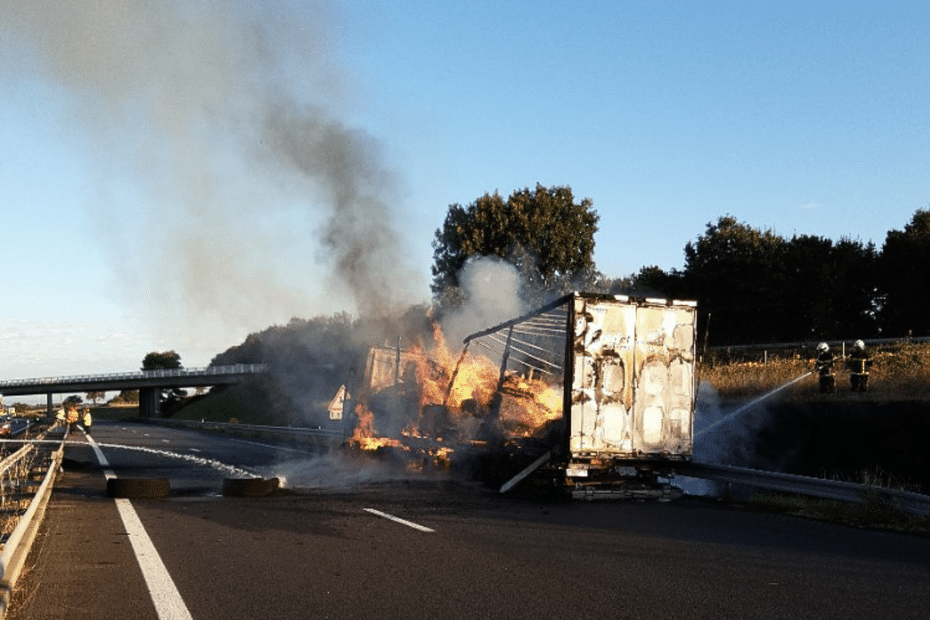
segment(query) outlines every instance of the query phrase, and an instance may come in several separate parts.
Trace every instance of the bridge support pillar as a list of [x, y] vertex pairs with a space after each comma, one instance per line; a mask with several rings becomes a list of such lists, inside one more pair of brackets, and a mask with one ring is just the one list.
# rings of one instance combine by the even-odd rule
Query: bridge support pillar
[[145, 387], [139, 389], [139, 408], [140, 418], [149, 419], [158, 417], [158, 405], [160, 392], [160, 388]]
[[48, 392], [47, 397], [47, 417], [49, 421], [53, 420], [55, 419], [55, 415], [53, 407], [53, 394]]

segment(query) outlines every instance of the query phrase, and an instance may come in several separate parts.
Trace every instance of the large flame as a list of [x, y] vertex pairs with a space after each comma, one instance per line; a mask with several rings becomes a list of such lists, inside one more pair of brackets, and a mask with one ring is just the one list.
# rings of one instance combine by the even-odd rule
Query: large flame
[[[562, 387], [537, 379], [506, 372], [502, 382], [500, 366], [488, 357], [469, 350], [463, 355], [453, 356], [449, 350], [443, 333], [437, 322], [433, 325], [433, 345], [427, 353], [422, 346], [407, 349], [407, 358], [415, 360], [415, 371], [418, 412], [405, 412], [413, 421], [402, 431], [401, 436], [421, 438], [425, 437], [442, 442], [445, 438], [435, 429], [435, 424], [425, 423], [424, 414], [429, 411], [434, 415], [438, 408], [445, 417], [443, 423], [454, 425], [458, 439], [471, 439], [485, 417], [495, 414], [492, 410], [494, 397], [500, 387], [501, 397], [497, 412], [502, 432], [511, 437], [531, 435], [549, 422], [562, 416]], [[380, 437], [375, 414], [364, 400], [356, 406], [357, 424], [351, 441], [363, 450], [373, 450], [386, 446], [405, 448], [404, 442], [399, 438]], [[442, 453], [447, 456], [448, 447]]]
[[354, 430], [350, 443], [357, 446], [361, 449], [367, 451], [373, 451], [383, 447], [397, 447], [401, 445], [399, 440], [383, 437], [379, 437], [375, 436], [375, 430], [373, 422], [374, 414], [362, 404], [358, 404], [355, 409], [358, 422]]

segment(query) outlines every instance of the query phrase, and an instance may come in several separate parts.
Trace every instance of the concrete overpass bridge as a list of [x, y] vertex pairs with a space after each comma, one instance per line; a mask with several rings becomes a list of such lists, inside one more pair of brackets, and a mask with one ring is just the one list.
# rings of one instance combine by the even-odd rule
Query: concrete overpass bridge
[[0, 381], [0, 395], [9, 396], [47, 394], [48, 414], [53, 416], [53, 395], [103, 391], [139, 390], [139, 403], [140, 417], [157, 417], [160, 390], [172, 388], [200, 387], [238, 383], [247, 377], [266, 372], [268, 367], [263, 364], [241, 364], [229, 366], [214, 366], [196, 369], [166, 369], [95, 375], [17, 379]]

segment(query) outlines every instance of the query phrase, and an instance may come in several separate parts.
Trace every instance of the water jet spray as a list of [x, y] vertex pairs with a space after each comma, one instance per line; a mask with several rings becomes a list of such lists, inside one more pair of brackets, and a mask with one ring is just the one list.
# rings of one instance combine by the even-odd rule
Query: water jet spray
[[800, 381], [813, 373], [813, 371], [808, 371], [800, 376], [774, 389], [733, 411], [704, 429], [695, 433], [694, 438], [695, 440], [705, 433], [715, 428], [730, 419], [748, 410], [759, 403], [780, 391]]

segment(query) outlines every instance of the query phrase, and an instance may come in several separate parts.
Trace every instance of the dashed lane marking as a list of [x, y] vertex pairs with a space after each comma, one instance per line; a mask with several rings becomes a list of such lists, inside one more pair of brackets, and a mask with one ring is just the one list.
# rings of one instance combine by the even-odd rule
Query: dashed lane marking
[[364, 508], [365, 511], [390, 520], [407, 526], [420, 531], [429, 533], [434, 532], [434, 530], [425, 526], [423, 526], [377, 510], [369, 508]]

